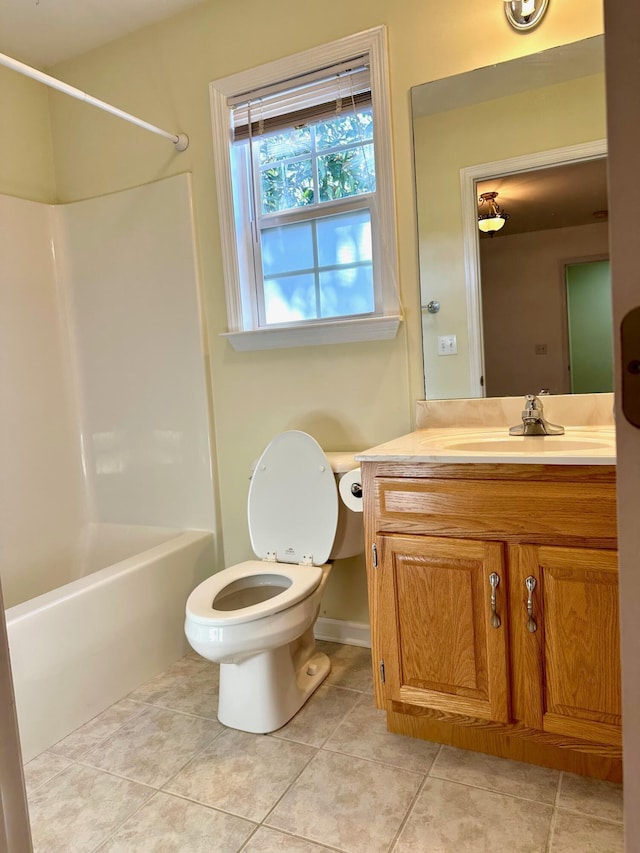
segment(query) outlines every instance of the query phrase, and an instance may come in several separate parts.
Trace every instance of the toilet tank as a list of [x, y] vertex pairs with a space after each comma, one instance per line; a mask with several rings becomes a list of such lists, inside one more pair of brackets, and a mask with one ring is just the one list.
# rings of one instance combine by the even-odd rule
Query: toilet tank
[[[340, 498], [339, 505], [338, 522], [335, 540], [329, 559], [333, 560], [351, 557], [363, 553], [364, 547], [363, 513], [354, 511], [347, 507]], [[352, 470], [358, 467], [358, 463], [355, 458], [355, 453], [351, 451], [344, 451], [329, 452], [325, 451], [325, 455], [331, 466], [335, 476], [337, 486], [342, 476]]]

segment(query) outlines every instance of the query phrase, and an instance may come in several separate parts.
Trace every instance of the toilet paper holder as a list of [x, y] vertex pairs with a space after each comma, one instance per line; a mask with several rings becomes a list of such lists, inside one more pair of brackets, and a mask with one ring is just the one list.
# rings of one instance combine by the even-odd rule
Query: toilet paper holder
[[363, 498], [362, 473], [360, 468], [354, 468], [341, 476], [338, 484], [340, 496], [344, 504], [352, 511], [360, 513], [363, 511]]

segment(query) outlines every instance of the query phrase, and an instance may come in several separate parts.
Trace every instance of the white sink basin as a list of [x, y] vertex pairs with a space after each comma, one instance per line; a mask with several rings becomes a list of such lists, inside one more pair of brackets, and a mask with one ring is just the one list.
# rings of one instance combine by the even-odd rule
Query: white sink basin
[[513, 453], [534, 453], [565, 452], [604, 449], [610, 446], [602, 440], [584, 438], [578, 439], [569, 438], [565, 436], [514, 436], [502, 439], [498, 438], [482, 438], [453, 441], [443, 441], [442, 446], [455, 451], [467, 451], [479, 453], [494, 453], [498, 454]]
[[479, 463], [487, 465], [507, 464], [552, 465], [603, 465], [614, 466], [616, 462], [616, 450], [615, 431], [611, 425], [573, 426], [569, 425], [561, 436], [509, 436], [508, 426], [498, 427], [493, 426], [472, 428], [456, 427], [424, 428], [379, 446], [356, 458], [367, 461], [405, 461], [411, 463]]

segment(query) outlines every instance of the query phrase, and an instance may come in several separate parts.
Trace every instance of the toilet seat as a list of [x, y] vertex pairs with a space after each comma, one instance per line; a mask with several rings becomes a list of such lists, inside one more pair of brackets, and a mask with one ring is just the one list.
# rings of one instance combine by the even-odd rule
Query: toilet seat
[[[251, 480], [248, 502], [249, 528], [253, 550], [260, 559], [246, 561], [222, 570], [199, 584], [190, 595], [186, 604], [187, 626], [207, 633], [207, 642], [223, 642], [230, 632], [243, 632], [248, 643], [252, 634], [263, 635], [266, 617], [275, 616], [311, 599], [328, 572], [326, 564], [335, 539], [338, 517], [338, 493], [333, 470], [319, 444], [305, 432], [294, 430], [276, 435], [259, 458]], [[262, 620], [263, 626], [254, 629], [247, 624]]]
[[[187, 616], [194, 622], [213, 627], [221, 627], [253, 621], [269, 616], [291, 607], [307, 597], [317, 588], [324, 573], [319, 566], [282, 563], [259, 560], [250, 560], [228, 568], [210, 577], [195, 588], [188, 598], [186, 606]], [[213, 602], [220, 593], [236, 581], [261, 577], [267, 578], [277, 576], [291, 583], [280, 592], [264, 601], [234, 610], [218, 610], [213, 608]]]

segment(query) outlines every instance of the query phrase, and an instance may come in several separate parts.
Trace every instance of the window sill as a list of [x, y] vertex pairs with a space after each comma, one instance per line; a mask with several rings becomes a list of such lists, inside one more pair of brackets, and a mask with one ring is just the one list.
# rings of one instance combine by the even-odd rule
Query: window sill
[[395, 337], [402, 317], [398, 315], [389, 316], [340, 320], [318, 323], [309, 323], [297, 326], [262, 328], [263, 329], [222, 333], [221, 337], [227, 338], [234, 349], [239, 352], [256, 350], [290, 348], [296, 347], [359, 342], [391, 339]]

